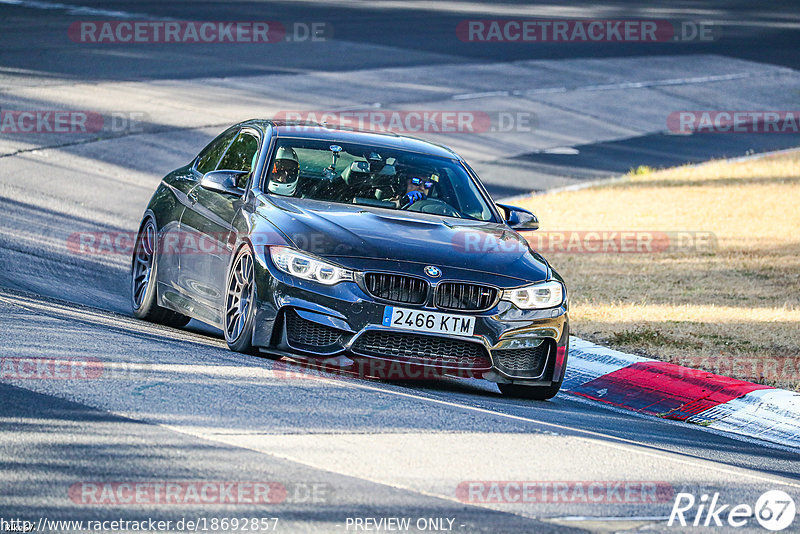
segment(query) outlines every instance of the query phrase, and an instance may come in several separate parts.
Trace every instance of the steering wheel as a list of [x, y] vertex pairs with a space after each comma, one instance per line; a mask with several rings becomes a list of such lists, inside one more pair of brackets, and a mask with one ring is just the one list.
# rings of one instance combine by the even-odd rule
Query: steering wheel
[[447, 203], [438, 199], [428, 198], [417, 201], [410, 205], [403, 208], [409, 211], [456, 217], [460, 217], [460, 213]]

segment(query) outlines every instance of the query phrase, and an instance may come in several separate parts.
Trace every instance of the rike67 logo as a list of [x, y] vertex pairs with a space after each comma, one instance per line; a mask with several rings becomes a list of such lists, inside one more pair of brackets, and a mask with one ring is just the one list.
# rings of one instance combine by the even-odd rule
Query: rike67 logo
[[692, 493], [677, 493], [668, 521], [668, 526], [695, 527], [720, 527], [724, 526], [738, 528], [748, 526], [753, 517], [764, 528], [771, 531], [781, 531], [792, 525], [796, 514], [796, 506], [792, 497], [782, 490], [771, 490], [762, 494], [756, 501], [754, 507], [746, 503], [733, 504], [722, 502], [719, 493], [714, 493], [712, 497], [704, 493], [698, 500]]

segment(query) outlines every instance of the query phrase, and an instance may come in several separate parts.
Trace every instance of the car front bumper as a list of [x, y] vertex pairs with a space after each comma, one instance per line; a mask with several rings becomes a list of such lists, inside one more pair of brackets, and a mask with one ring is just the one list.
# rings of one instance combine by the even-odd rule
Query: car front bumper
[[[263, 255], [259, 255], [260, 274], [257, 278], [257, 305], [252, 344], [263, 350], [296, 358], [334, 358], [338, 356], [408, 364], [407, 376], [393, 376], [397, 378], [413, 378], [419, 375], [419, 367], [434, 367], [445, 375], [479, 377], [495, 382], [547, 386], [561, 381], [566, 367], [569, 327], [567, 303], [555, 308], [539, 310], [521, 310], [507, 301], [500, 301], [491, 309], [484, 312], [446, 311], [432, 307], [383, 302], [369, 295], [359, 282], [344, 282], [330, 286], [295, 278], [278, 271]], [[468, 337], [428, 333], [383, 326], [385, 306], [391, 306], [464, 316], [475, 316], [474, 334]], [[395, 349], [377, 350], [374, 345], [388, 339], [398, 341], [396, 334], [403, 334], [409, 341], [431, 342], [447, 351], [448, 343], [452, 345], [451, 352], [480, 354], [481, 358], [431, 360], [407, 356], [413, 352]], [[292, 335], [298, 328], [309, 334], [302, 339], [323, 341], [298, 343]], [[372, 349], [364, 351], [367, 338], [373, 340]], [[340, 333], [337, 339], [334, 330]]]

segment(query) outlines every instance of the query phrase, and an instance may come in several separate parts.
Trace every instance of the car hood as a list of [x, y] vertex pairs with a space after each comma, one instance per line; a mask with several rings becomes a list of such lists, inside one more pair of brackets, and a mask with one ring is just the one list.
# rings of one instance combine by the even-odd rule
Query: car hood
[[547, 279], [550, 270], [544, 258], [530, 248], [526, 240], [503, 224], [453, 218], [414, 212], [394, 211], [366, 206], [342, 204], [302, 199], [287, 199], [271, 196], [259, 209], [260, 213], [284, 233], [295, 247], [321, 257], [332, 259], [343, 266], [362, 269], [375, 261], [406, 262], [481, 272], [533, 282]]

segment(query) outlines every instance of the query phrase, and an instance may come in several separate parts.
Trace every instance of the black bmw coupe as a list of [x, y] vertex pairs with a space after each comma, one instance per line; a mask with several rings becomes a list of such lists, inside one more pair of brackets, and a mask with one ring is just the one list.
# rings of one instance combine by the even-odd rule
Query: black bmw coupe
[[536, 399], [551, 399], [561, 387], [567, 361], [569, 328], [567, 295], [563, 280], [518, 232], [538, 229], [538, 220], [529, 211], [494, 203], [475, 173], [460, 156], [447, 148], [405, 136], [340, 129], [308, 123], [250, 120], [226, 129], [186, 165], [166, 175], [149, 202], [138, 233], [131, 266], [132, 306], [136, 317], [180, 327], [193, 318], [221, 329], [231, 350], [311, 361], [366, 361], [405, 366], [407, 376], [473, 376], [496, 382], [502, 393]]

